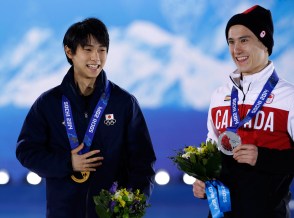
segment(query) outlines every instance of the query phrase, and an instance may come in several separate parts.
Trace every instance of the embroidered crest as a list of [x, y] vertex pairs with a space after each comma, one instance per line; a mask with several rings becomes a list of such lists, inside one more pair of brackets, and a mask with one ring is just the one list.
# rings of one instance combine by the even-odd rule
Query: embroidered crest
[[267, 99], [266, 102], [267, 104], [271, 104], [272, 103], [274, 98], [274, 94], [272, 92]]
[[114, 118], [114, 115], [112, 114], [106, 114], [105, 117], [104, 124], [108, 125], [106, 126], [113, 125], [117, 122], [116, 121]]

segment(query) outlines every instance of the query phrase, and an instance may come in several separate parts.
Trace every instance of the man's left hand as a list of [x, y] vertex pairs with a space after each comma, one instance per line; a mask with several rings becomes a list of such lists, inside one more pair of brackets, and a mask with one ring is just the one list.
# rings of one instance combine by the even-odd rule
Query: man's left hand
[[252, 166], [255, 166], [257, 160], [258, 154], [258, 150], [257, 146], [250, 144], [242, 144], [238, 146], [233, 150], [233, 158], [239, 163], [246, 163]]

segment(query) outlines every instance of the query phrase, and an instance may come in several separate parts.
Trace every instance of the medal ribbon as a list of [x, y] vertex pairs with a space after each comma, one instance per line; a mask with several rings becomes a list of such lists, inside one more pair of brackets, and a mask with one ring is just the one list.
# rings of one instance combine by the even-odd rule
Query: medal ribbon
[[[83, 141], [85, 146], [83, 148], [79, 153], [79, 154], [83, 154], [89, 151], [90, 149], [95, 132], [100, 120], [103, 113], [107, 105], [110, 95], [111, 91], [109, 82], [110, 81], [106, 80], [106, 84], [105, 91], [101, 96], [98, 102], [92, 115], [85, 134]], [[79, 143], [75, 127], [69, 100], [63, 95], [62, 98], [62, 102], [63, 114], [67, 133], [70, 144], [72, 150], [79, 146]]]
[[217, 180], [209, 180], [205, 182], [206, 186], [205, 189], [211, 214], [213, 218], [220, 218], [225, 217], [223, 213], [231, 210], [230, 190], [229, 192], [229, 190], [224, 184]]
[[265, 84], [263, 88], [258, 97], [254, 103], [252, 107], [246, 116], [242, 121], [240, 121], [240, 117], [238, 111], [238, 91], [235, 86], [233, 86], [231, 94], [231, 111], [233, 124], [232, 126], [227, 128], [227, 130], [236, 133], [238, 128], [242, 126], [253, 118], [261, 108], [266, 101], [269, 96], [276, 85], [279, 79], [275, 69]]

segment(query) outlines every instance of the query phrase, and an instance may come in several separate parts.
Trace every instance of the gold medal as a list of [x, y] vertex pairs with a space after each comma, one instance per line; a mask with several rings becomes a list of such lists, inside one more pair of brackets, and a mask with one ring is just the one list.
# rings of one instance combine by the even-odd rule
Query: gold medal
[[[89, 176], [90, 176], [90, 172], [84, 171], [71, 175], [71, 179], [77, 183], [82, 183], [88, 180]], [[76, 175], [77, 174], [79, 175], [80, 173], [81, 177], [80, 175], [78, 179]]]

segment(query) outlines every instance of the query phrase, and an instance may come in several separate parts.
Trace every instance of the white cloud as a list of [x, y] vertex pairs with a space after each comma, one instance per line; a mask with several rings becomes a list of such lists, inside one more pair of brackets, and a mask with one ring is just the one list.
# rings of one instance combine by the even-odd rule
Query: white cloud
[[[107, 63], [105, 69], [110, 79], [136, 96], [143, 108], [157, 108], [169, 105], [178, 106], [184, 106], [196, 109], [207, 109], [213, 90], [225, 81], [228, 75], [235, 67], [230, 60], [223, 61], [207, 53], [189, 42], [186, 38], [172, 34], [149, 22], [137, 21], [124, 28], [110, 28], [111, 43]], [[20, 51], [14, 64], [7, 65], [6, 71], [13, 75], [2, 85], [0, 95], [0, 106], [12, 104], [22, 107], [29, 107], [42, 92], [59, 84], [67, 70], [68, 66], [62, 49], [51, 31], [34, 28], [28, 32], [21, 42], [16, 47], [16, 51]], [[289, 68], [293, 54], [293, 46], [291, 51], [281, 54], [278, 60], [280, 65], [278, 71], [282, 70], [284, 75], [291, 78], [290, 72], [293, 67]], [[20, 49], [23, 43], [28, 43], [31, 48]], [[12, 55], [6, 54], [8, 60], [15, 58], [15, 51]]]
[[[14, 48], [9, 52], [7, 52], [2, 56], [6, 58], [0, 60], [0, 66], [3, 66], [4, 77], [5, 81], [2, 80], [0, 99], [0, 106], [11, 104], [21, 107], [29, 107], [38, 96], [44, 91], [60, 83], [64, 73], [65, 62], [61, 60], [62, 51], [51, 49], [57, 47], [51, 32], [49, 29], [31, 28], [24, 36]], [[47, 49], [46, 44], [53, 47]]]
[[11, 56], [12, 56], [11, 63], [12, 67], [22, 64], [22, 63], [27, 55], [28, 56], [34, 54], [35, 50], [51, 36], [51, 31], [47, 29], [31, 28], [27, 33], [21, 41], [16, 47], [13, 52]]
[[205, 12], [207, 8], [207, 1], [205, 0], [184, 0], [186, 1], [180, 0], [161, 0], [160, 2], [161, 6], [161, 10], [163, 14], [167, 21], [170, 25], [173, 30], [179, 33], [190, 34], [193, 29], [192, 26], [197, 26], [199, 22], [201, 22], [200, 16], [201, 18]]
[[[215, 88], [225, 79], [228, 72], [232, 70], [231, 64], [222, 63], [218, 60], [206, 55], [196, 47], [191, 44], [183, 37], [173, 35], [161, 29], [157, 26], [153, 24], [141, 21], [137, 21], [131, 25], [126, 29], [115, 29], [112, 40], [112, 44], [108, 59], [107, 70], [110, 78], [134, 94], [139, 100], [142, 106], [147, 107], [159, 107], [165, 104], [165, 99], [173, 99], [175, 104], [183, 104], [195, 108], [204, 108], [208, 106], [210, 95]], [[169, 93], [170, 89], [178, 82], [181, 99], [178, 99], [178, 95], [170, 96], [176, 93]], [[142, 29], [147, 29], [147, 34], [142, 35]], [[151, 40], [156, 39], [156, 44]], [[122, 34], [126, 37], [121, 38]]]

